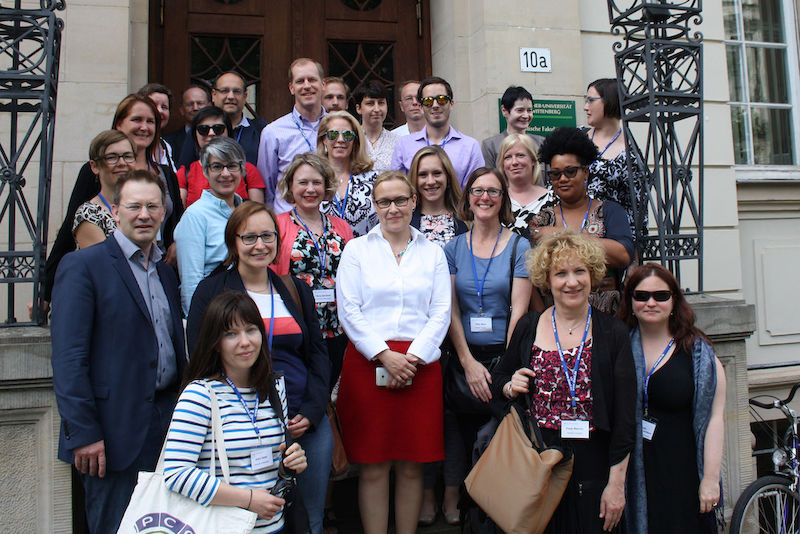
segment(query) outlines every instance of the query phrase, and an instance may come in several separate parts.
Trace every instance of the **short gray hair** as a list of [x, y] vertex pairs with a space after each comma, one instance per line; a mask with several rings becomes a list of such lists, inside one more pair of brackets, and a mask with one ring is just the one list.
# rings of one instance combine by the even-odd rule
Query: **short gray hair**
[[245, 169], [246, 157], [243, 148], [233, 139], [226, 137], [215, 137], [205, 146], [200, 150], [199, 159], [205, 174], [208, 175], [208, 169], [212, 156], [223, 163], [227, 163], [238, 162], [242, 169], [242, 179], [246, 174]]

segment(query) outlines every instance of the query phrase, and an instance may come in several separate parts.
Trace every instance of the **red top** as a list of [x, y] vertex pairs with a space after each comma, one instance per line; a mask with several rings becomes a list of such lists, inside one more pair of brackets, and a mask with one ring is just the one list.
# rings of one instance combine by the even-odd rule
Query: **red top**
[[[186, 208], [200, 198], [203, 189], [209, 189], [208, 179], [204, 175], [200, 161], [195, 161], [190, 165], [188, 179], [188, 184], [184, 165], [176, 172], [179, 188], [187, 190]], [[261, 175], [257, 168], [253, 165], [246, 162], [245, 167], [246, 176], [243, 177], [235, 192], [243, 199], [249, 199], [247, 189], [265, 189], [265, 184]]]

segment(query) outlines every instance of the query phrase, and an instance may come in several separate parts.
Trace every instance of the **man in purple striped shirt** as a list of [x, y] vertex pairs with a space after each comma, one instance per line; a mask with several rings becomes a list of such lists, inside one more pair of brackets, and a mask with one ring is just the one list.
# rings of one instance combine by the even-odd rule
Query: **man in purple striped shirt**
[[450, 113], [453, 106], [453, 93], [450, 85], [444, 78], [433, 77], [422, 80], [416, 97], [421, 104], [427, 125], [421, 130], [402, 137], [396, 143], [390, 167], [408, 173], [412, 159], [419, 149], [432, 144], [438, 144], [443, 148], [450, 158], [462, 188], [471, 172], [485, 164], [478, 142], [474, 138], [464, 135], [450, 125]]

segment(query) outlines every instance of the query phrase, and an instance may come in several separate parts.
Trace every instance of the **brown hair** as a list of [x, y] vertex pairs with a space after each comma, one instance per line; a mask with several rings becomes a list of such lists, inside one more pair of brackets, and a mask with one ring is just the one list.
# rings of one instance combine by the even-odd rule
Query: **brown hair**
[[155, 120], [154, 137], [152, 142], [146, 149], [146, 159], [152, 168], [157, 168], [158, 162], [156, 158], [157, 148], [159, 146], [161, 130], [160, 115], [155, 104], [149, 97], [136, 94], [130, 94], [123, 99], [118, 105], [112, 121], [112, 128], [117, 129], [121, 122], [129, 116], [133, 107], [137, 103], [142, 103], [149, 107], [153, 114]]
[[296, 155], [288, 167], [286, 168], [282, 177], [278, 183], [278, 190], [283, 200], [291, 204], [295, 204], [295, 200], [291, 191], [294, 175], [301, 165], [308, 165], [321, 175], [325, 188], [325, 194], [322, 200], [329, 200], [333, 198], [336, 192], [338, 185], [334, 171], [327, 159], [319, 155], [312, 152], [308, 152]]
[[128, 142], [131, 146], [132, 152], [136, 153], [136, 147], [132, 140], [125, 134], [118, 130], [105, 130], [93, 138], [90, 144], [89, 151], [89, 159], [96, 162], [101, 161], [107, 148], [111, 145], [124, 140]]
[[121, 192], [125, 184], [129, 182], [142, 182], [156, 185], [160, 190], [162, 205], [166, 200], [166, 188], [160, 177], [149, 171], [145, 170], [132, 170], [119, 178], [115, 183], [112, 198], [112, 203], [119, 206], [120, 200]]
[[348, 121], [352, 130], [356, 133], [351, 154], [351, 172], [354, 174], [359, 174], [367, 172], [373, 168], [374, 162], [367, 154], [365, 137], [358, 121], [349, 112], [341, 110], [328, 113], [322, 117], [318, 127], [317, 146], [317, 152], [322, 156], [327, 158], [326, 149], [323, 142], [330, 123], [334, 119], [339, 118]]
[[463, 221], [473, 221], [474, 215], [470, 206], [470, 195], [469, 190], [475, 181], [482, 176], [489, 174], [497, 178], [501, 186], [502, 192], [502, 202], [499, 214], [498, 213], [501, 224], [510, 225], [514, 220], [511, 208], [511, 203], [508, 190], [508, 182], [503, 174], [496, 169], [489, 167], [480, 167], [470, 174], [466, 183], [458, 206], [457, 217]]
[[[444, 199], [447, 209], [452, 212], [456, 212], [462, 194], [455, 170], [449, 157], [445, 151], [438, 145], [430, 145], [420, 149], [414, 156], [409, 171], [409, 181], [416, 190], [419, 190], [418, 179], [419, 166], [423, 158], [430, 156], [438, 157], [442, 165], [446, 178], [446, 189]], [[421, 205], [423, 197], [420, 195], [419, 202]]]
[[[231, 214], [226, 225], [224, 233], [224, 239], [228, 253], [222, 264], [226, 266], [236, 266], [239, 260], [236, 244], [238, 229], [243, 226], [250, 217], [261, 212], [267, 213], [272, 220], [277, 234], [275, 244], [276, 251], [280, 252], [280, 233], [278, 229], [278, 224], [276, 216], [272, 210], [263, 204], [252, 201], [245, 201], [235, 208]], [[273, 262], [277, 260], [277, 253], [276, 256]]]

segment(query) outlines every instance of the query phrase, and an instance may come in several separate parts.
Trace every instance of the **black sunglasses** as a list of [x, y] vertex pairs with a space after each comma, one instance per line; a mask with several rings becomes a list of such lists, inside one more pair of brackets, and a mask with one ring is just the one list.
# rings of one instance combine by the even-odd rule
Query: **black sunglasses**
[[551, 169], [546, 172], [548, 178], [552, 181], [556, 181], [562, 174], [570, 179], [574, 178], [579, 170], [585, 168], [582, 166], [568, 166], [563, 169]]
[[221, 124], [216, 124], [211, 125], [203, 124], [199, 125], [195, 128], [199, 134], [203, 136], [207, 136], [212, 129], [214, 134], [218, 136], [222, 135], [226, 130], [225, 124]]
[[651, 297], [658, 302], [665, 302], [669, 300], [672, 296], [672, 292], [668, 290], [664, 290], [654, 291], [653, 292], [640, 290], [634, 290], [632, 296], [633, 300], [640, 302], [645, 302], [649, 301]]

